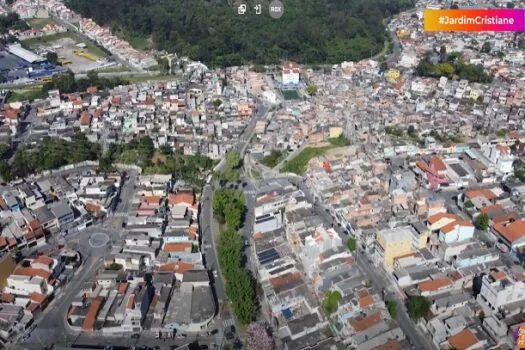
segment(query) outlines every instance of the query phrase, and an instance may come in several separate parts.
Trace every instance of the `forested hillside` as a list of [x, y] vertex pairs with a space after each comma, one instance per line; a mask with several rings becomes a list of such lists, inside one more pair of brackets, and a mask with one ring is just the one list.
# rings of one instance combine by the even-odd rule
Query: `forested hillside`
[[249, 61], [259, 63], [274, 63], [281, 59], [293, 59], [303, 63], [331, 63], [364, 58], [381, 51], [386, 35], [383, 20], [391, 15], [412, 6], [414, 0], [284, 0], [284, 16], [277, 20], [273, 19], [267, 14], [268, 0], [256, 1], [264, 3], [264, 15], [257, 16], [252, 12], [243, 16], [237, 14], [235, 7], [230, 6], [226, 0], [65, 0], [68, 6], [86, 17], [93, 18], [98, 24], [110, 26], [114, 32], [121, 33], [128, 37], [148, 39], [154, 43], [155, 48], [186, 55], [213, 65], [234, 65]]

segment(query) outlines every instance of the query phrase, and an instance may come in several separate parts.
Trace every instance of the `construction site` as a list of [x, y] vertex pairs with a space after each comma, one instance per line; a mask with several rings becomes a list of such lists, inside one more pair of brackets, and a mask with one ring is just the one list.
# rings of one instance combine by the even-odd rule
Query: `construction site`
[[63, 35], [52, 40], [40, 42], [32, 47], [32, 49], [43, 54], [46, 52], [51, 51], [56, 53], [58, 57], [58, 61], [64, 68], [69, 69], [75, 73], [84, 73], [93, 70], [98, 70], [110, 67], [116, 63], [110, 62], [104, 54], [99, 50], [93, 50], [83, 42], [75, 40], [75, 36]]

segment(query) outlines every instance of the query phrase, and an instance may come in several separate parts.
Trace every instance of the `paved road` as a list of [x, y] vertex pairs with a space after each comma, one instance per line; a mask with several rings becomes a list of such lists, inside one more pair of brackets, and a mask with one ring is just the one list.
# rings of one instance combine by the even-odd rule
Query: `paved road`
[[[218, 228], [215, 227], [216, 223], [213, 217], [212, 203], [213, 189], [211, 185], [206, 185], [203, 190], [201, 205], [200, 225], [202, 236], [202, 252], [205, 256], [206, 262], [206, 267], [210, 270], [220, 271], [219, 262], [218, 264], [215, 242], [215, 237], [212, 232], [218, 232]], [[222, 277], [218, 276], [221, 278], [216, 278], [214, 284], [216, 293], [219, 303], [223, 303], [226, 299], [225, 291]]]

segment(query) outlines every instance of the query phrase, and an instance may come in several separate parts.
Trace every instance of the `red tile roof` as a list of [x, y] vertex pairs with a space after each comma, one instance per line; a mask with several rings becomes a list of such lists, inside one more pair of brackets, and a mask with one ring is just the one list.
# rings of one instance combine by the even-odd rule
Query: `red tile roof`
[[182, 273], [189, 270], [193, 269], [193, 264], [189, 263], [181, 262], [177, 262], [175, 263], [168, 263], [160, 266], [158, 270], [160, 272]]
[[525, 220], [518, 220], [511, 223], [507, 223], [501, 222], [494, 224], [493, 229], [506, 239], [511, 243], [525, 236]]
[[437, 171], [443, 171], [447, 170], [447, 167], [443, 160], [438, 156], [435, 156], [435, 155], [431, 157], [429, 164], [430, 167], [435, 169]]
[[453, 220], [459, 220], [460, 218], [458, 215], [449, 213], [439, 213], [428, 217], [427, 220], [430, 224], [433, 224], [439, 221], [444, 218], [447, 218]]
[[47, 280], [50, 277], [51, 273], [41, 269], [37, 269], [29, 267], [19, 267], [14, 270], [13, 274], [15, 275], [19, 275], [35, 277], [41, 277]]
[[191, 251], [192, 245], [194, 245], [190, 242], [182, 242], [178, 243], [168, 243], [164, 244], [163, 250], [167, 252], [180, 252]]
[[455, 230], [457, 226], [470, 227], [474, 227], [474, 226], [470, 221], [464, 220], [458, 220], [448, 224], [441, 228], [441, 231], [446, 234]]
[[489, 206], [485, 207], [484, 207], [480, 209], [480, 212], [486, 214], [492, 211], [502, 210], [504, 209], [502, 205], [500, 204], [496, 204], [492, 205]]
[[489, 190], [484, 189], [486, 190], [473, 190], [465, 192], [465, 196], [469, 198], [484, 197], [488, 200], [492, 200], [496, 198], [495, 194], [491, 191]]
[[376, 312], [364, 318], [359, 317], [352, 319], [348, 320], [353, 328], [354, 328], [355, 332], [360, 332], [365, 330], [377, 324], [382, 321], [382, 316], [380, 312]]
[[97, 297], [92, 300], [92, 301], [89, 307], [88, 312], [82, 326], [82, 330], [85, 331], [93, 331], [93, 327], [95, 323], [96, 317], [98, 313], [102, 303], [102, 301], [101, 297]]
[[460, 332], [448, 338], [449, 344], [456, 350], [464, 350], [469, 348], [474, 345], [478, 342], [478, 340], [474, 334], [469, 329], [465, 329]]
[[174, 194], [170, 194], [168, 197], [168, 201], [169, 205], [175, 205], [183, 203], [191, 205], [193, 205], [194, 201], [194, 198], [192, 194], [186, 193], [182, 193]]
[[32, 302], [36, 302], [38, 304], [42, 304], [47, 298], [47, 296], [43, 294], [34, 292], [30, 294], [30, 299], [31, 297]]
[[148, 204], [149, 205], [155, 204], [156, 205], [160, 204], [161, 198], [160, 196], [145, 196], [144, 199]]
[[0, 302], [5, 303], [13, 303], [15, 299], [15, 296], [13, 294], [7, 293], [3, 293], [0, 297]]
[[442, 288], [445, 287], [450, 286], [452, 283], [450, 279], [448, 278], [442, 278], [438, 279], [422, 282], [418, 284], [418, 289], [422, 292], [426, 292], [426, 291], [430, 292], [437, 291]]
[[360, 297], [359, 302], [360, 307], [361, 309], [365, 309], [366, 308], [374, 303], [372, 296], [368, 295], [364, 295], [366, 296]]

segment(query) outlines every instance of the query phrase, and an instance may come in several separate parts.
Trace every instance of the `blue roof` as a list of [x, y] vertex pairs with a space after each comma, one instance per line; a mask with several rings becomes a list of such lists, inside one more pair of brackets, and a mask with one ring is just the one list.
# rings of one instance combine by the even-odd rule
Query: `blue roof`
[[282, 312], [282, 313], [285, 318], [285, 319], [289, 319], [292, 318], [293, 315], [290, 309], [288, 307], [287, 309], [283, 309]]

